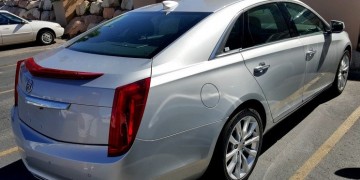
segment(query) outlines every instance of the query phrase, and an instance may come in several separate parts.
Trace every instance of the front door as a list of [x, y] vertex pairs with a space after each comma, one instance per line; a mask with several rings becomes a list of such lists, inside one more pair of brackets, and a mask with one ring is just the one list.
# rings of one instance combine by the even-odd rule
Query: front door
[[261, 87], [267, 99], [274, 120], [277, 121], [285, 116], [302, 102], [302, 89], [306, 64], [304, 60], [304, 52], [302, 44], [298, 39], [291, 36], [288, 26], [279, 8], [276, 3], [268, 3], [270, 4], [261, 5], [252, 9], [245, 13], [244, 48], [242, 52], [246, 66], [253, 75]]
[[305, 75], [304, 84], [303, 100], [309, 99], [327, 85], [329, 81], [327, 77], [326, 69], [323, 68], [326, 61], [330, 46], [331, 42], [331, 34], [328, 34], [325, 32], [327, 27], [325, 24], [318, 16], [308, 9], [300, 5], [292, 3], [283, 3], [289, 13], [291, 21], [296, 30], [300, 40], [304, 47], [304, 61], [306, 61], [306, 71]]

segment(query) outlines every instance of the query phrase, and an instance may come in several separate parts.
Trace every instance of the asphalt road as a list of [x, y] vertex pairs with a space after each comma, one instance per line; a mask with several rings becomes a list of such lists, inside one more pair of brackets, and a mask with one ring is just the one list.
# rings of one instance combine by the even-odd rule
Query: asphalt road
[[[261, 155], [257, 164], [250, 178], [251, 179], [360, 179], [360, 107], [360, 73], [356, 73], [352, 72], [345, 91], [339, 96], [335, 97], [326, 91], [279, 124], [265, 135]], [[22, 59], [33, 56], [35, 54], [62, 44], [64, 41], [58, 39], [58, 43], [50, 46], [36, 46], [33, 44], [29, 44], [4, 47], [0, 47], [0, 179], [34, 179], [21, 162], [20, 156], [17, 152], [10, 125], [10, 109], [13, 103], [13, 86], [16, 61]]]

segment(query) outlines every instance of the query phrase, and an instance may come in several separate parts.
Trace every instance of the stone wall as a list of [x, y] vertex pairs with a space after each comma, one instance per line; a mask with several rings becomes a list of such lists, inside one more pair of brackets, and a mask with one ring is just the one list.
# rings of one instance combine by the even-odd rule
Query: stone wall
[[154, 3], [161, 2], [161, 0], [62, 0], [65, 12], [65, 19], [64, 23], [61, 23], [56, 19], [53, 6], [50, 0], [0, 0], [0, 8], [8, 11], [26, 19], [37, 20], [56, 21], [65, 26], [65, 37], [71, 38], [93, 27], [102, 22], [112, 18], [132, 9], [141, 7], [150, 4]]
[[2, 10], [6, 10], [17, 15], [26, 19], [35, 20], [55, 21], [55, 16], [54, 14], [52, 5], [51, 0], [0, 0], [0, 6]]
[[119, 15], [134, 8], [133, 0], [86, 0], [80, 2], [76, 4], [75, 9], [75, 17], [71, 19], [65, 29], [65, 34], [69, 36], [70, 38], [75, 36], [80, 33], [84, 32], [89, 29], [90, 29], [100, 23], [107, 20]]

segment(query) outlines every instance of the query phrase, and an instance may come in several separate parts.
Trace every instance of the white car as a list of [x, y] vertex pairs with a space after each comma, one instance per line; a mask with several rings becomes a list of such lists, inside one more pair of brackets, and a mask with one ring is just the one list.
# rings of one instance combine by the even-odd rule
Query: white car
[[53, 43], [54, 39], [62, 36], [64, 32], [64, 28], [61, 27], [58, 23], [43, 21], [33, 21], [24, 19], [13, 14], [7, 11], [0, 10], [0, 46], [14, 44], [36, 41], [44, 45], [47, 45]]

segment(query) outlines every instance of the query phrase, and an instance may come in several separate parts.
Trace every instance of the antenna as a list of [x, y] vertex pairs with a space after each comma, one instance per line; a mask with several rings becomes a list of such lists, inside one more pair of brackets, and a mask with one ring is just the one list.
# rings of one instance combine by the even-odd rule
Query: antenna
[[178, 2], [174, 1], [170, 1], [170, 0], [168, 1], [164, 1], [162, 2], [163, 6], [163, 10], [168, 11], [174, 10], [178, 5]]

